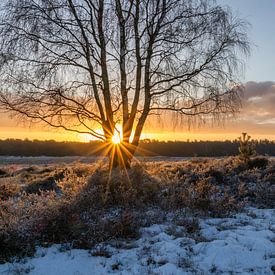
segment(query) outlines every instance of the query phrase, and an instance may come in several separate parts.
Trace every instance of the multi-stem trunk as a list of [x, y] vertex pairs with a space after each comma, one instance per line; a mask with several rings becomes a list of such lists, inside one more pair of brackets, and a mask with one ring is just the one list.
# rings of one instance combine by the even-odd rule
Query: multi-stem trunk
[[118, 167], [122, 170], [126, 169], [130, 169], [133, 156], [136, 150], [137, 146], [135, 146], [130, 143], [120, 142], [122, 143], [116, 144], [111, 144], [111, 147], [108, 155], [109, 159], [109, 165], [110, 169], [113, 169]]
[[128, 119], [126, 123], [123, 126], [123, 130], [121, 140], [117, 144], [113, 142], [113, 137], [116, 130], [115, 128], [115, 124], [112, 120], [108, 120], [104, 121], [103, 125], [103, 129], [106, 141], [107, 155], [109, 158], [109, 165], [110, 169], [118, 167], [122, 170], [123, 169], [129, 169], [131, 165], [131, 162], [135, 153], [139, 143], [140, 135], [143, 125], [141, 122], [138, 126], [138, 131], [136, 130], [134, 137], [132, 142], [130, 142], [130, 133], [132, 132], [133, 122], [132, 120]]

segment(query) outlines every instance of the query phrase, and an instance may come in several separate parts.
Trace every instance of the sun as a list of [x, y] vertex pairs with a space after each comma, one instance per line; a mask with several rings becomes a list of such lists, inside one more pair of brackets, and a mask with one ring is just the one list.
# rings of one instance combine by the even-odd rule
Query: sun
[[119, 144], [121, 141], [119, 134], [117, 133], [118, 134], [114, 134], [112, 138], [112, 143], [115, 144]]

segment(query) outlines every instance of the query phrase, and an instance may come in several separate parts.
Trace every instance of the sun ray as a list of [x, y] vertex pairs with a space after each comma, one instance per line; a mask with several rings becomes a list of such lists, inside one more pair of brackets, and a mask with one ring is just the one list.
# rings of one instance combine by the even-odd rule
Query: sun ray
[[121, 141], [119, 134], [114, 134], [112, 138], [112, 142], [115, 144], [119, 144]]

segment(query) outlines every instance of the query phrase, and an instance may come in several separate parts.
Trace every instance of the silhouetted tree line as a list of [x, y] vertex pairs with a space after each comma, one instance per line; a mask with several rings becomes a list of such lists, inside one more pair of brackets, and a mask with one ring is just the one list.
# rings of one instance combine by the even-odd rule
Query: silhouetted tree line
[[[103, 154], [102, 145], [102, 141], [90, 141], [89, 143], [73, 142], [58, 142], [53, 140], [43, 141], [36, 140], [30, 141], [31, 140], [8, 139], [6, 140], [0, 140], [0, 155], [15, 156], [90, 156], [94, 156]], [[141, 141], [139, 150], [136, 155], [153, 156], [190, 157], [197, 156], [227, 156], [238, 155], [238, 150], [239, 144], [238, 140], [230, 141], [165, 141], [151, 140], [147, 139]], [[254, 140], [256, 152], [261, 155], [266, 155], [275, 156], [275, 141], [263, 140], [258, 141]]]
[[101, 152], [96, 152], [102, 142], [98, 141], [93, 141], [89, 143], [73, 142], [59, 142], [52, 140], [43, 141], [37, 140], [33, 140], [33, 141], [25, 139], [26, 140], [12, 139], [8, 139], [4, 140], [0, 140], [0, 155], [21, 156], [76, 156], [74, 155], [80, 156], [93, 155]]

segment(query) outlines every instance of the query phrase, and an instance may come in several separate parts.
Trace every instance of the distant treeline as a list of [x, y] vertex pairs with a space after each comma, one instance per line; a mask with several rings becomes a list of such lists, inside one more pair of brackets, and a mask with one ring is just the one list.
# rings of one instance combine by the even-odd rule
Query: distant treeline
[[[14, 139], [9, 139], [5, 140], [0, 140], [0, 155], [15, 156], [93, 156], [103, 154], [102, 145], [103, 143], [99, 141], [92, 141], [88, 143], [74, 142], [57, 142], [52, 140], [46, 141], [33, 140], [35, 141]], [[166, 141], [168, 142], [147, 139], [141, 141], [137, 155], [152, 156], [192, 157], [195, 156], [230, 156], [238, 154], [238, 147], [239, 145], [237, 140], [233, 141]], [[266, 155], [275, 156], [275, 141], [263, 140], [257, 141], [256, 139], [255, 144], [257, 153], [261, 155]]]

